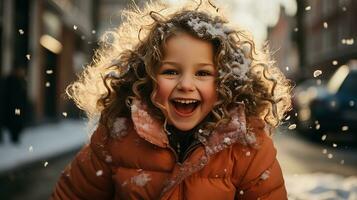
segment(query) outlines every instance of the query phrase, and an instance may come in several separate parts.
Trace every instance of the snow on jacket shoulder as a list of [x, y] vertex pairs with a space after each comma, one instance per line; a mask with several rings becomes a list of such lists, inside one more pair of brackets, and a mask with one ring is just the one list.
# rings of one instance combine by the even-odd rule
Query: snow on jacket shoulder
[[276, 158], [276, 152], [271, 139], [264, 131], [265, 124], [262, 120], [252, 117], [246, 119], [238, 109], [238, 116], [233, 118], [232, 122], [223, 128], [219, 128], [212, 133], [208, 140], [194, 148], [182, 164], [177, 161], [177, 156], [168, 143], [168, 139], [160, 123], [151, 118], [145, 110], [145, 106], [138, 104], [132, 111], [132, 119], [119, 118], [116, 131], [111, 130], [111, 135], [107, 129], [100, 125], [92, 136], [90, 145], [85, 146], [62, 174], [50, 199], [156, 199], [167, 200], [192, 199], [196, 200], [205, 199], [269, 199], [274, 200], [287, 199], [282, 173]]

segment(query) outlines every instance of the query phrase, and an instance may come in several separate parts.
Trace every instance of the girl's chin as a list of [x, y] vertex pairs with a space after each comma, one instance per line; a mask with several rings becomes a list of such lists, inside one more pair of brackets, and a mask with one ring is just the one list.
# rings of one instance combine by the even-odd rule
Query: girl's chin
[[175, 126], [175, 128], [179, 129], [181, 131], [188, 131], [194, 128], [195, 126], [194, 124], [192, 125], [177, 123], [173, 123], [173, 126]]

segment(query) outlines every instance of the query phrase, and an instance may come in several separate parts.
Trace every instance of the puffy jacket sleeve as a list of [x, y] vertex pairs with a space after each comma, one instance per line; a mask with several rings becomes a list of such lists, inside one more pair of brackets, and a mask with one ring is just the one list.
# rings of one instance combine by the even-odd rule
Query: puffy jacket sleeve
[[98, 149], [96, 149], [98, 142], [103, 142], [97, 140], [103, 140], [104, 135], [103, 128], [98, 128], [92, 136], [90, 144], [84, 146], [69, 165], [65, 169], [62, 173], [57, 183], [50, 199], [54, 200], [61, 199], [69, 199], [73, 200], [82, 199], [80, 200], [89, 199], [113, 199], [113, 189], [110, 166], [105, 161], [100, 154]]
[[240, 147], [234, 152], [237, 152], [235, 156], [237, 161], [235, 166], [235, 170], [233, 176], [233, 182], [237, 188], [236, 197], [238, 199], [280, 200], [287, 200], [287, 194], [281, 169], [276, 157], [276, 150], [270, 137], [264, 130], [264, 123], [260, 122], [253, 122], [251, 129], [255, 134], [256, 136], [258, 146], [256, 148]]

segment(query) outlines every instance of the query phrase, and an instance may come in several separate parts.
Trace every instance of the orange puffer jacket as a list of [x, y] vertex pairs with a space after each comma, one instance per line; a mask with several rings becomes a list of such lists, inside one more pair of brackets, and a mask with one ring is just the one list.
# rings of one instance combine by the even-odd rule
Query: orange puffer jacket
[[200, 138], [201, 143], [190, 152], [182, 164], [177, 161], [177, 155], [169, 145], [168, 138], [162, 124], [149, 116], [144, 105], [136, 100], [132, 107], [132, 119], [118, 118], [110, 131], [100, 124], [92, 136], [90, 144], [85, 146], [77, 155], [71, 164], [67, 166], [60, 178], [50, 199], [95, 199], [99, 200], [110, 199], [150, 199], [173, 200], [184, 199], [201, 200], [258, 199], [267, 199], [276, 200], [287, 199], [282, 173], [276, 158], [276, 152], [271, 139], [264, 130], [265, 124], [262, 120], [252, 117], [245, 118], [242, 106], [238, 106], [230, 123], [213, 131], [209, 136]]

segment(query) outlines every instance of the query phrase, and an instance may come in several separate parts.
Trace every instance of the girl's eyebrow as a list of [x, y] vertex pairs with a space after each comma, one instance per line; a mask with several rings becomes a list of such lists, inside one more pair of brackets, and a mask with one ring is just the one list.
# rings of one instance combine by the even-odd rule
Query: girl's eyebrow
[[[169, 64], [175, 66], [179, 66], [177, 67], [181, 66], [181, 64], [177, 62], [173, 61], [163, 61], [160, 63], [165, 64]], [[205, 66], [209, 65], [214, 66], [214, 64], [212, 63], [207, 63], [203, 62], [201, 63], [197, 63], [196, 66]]]

